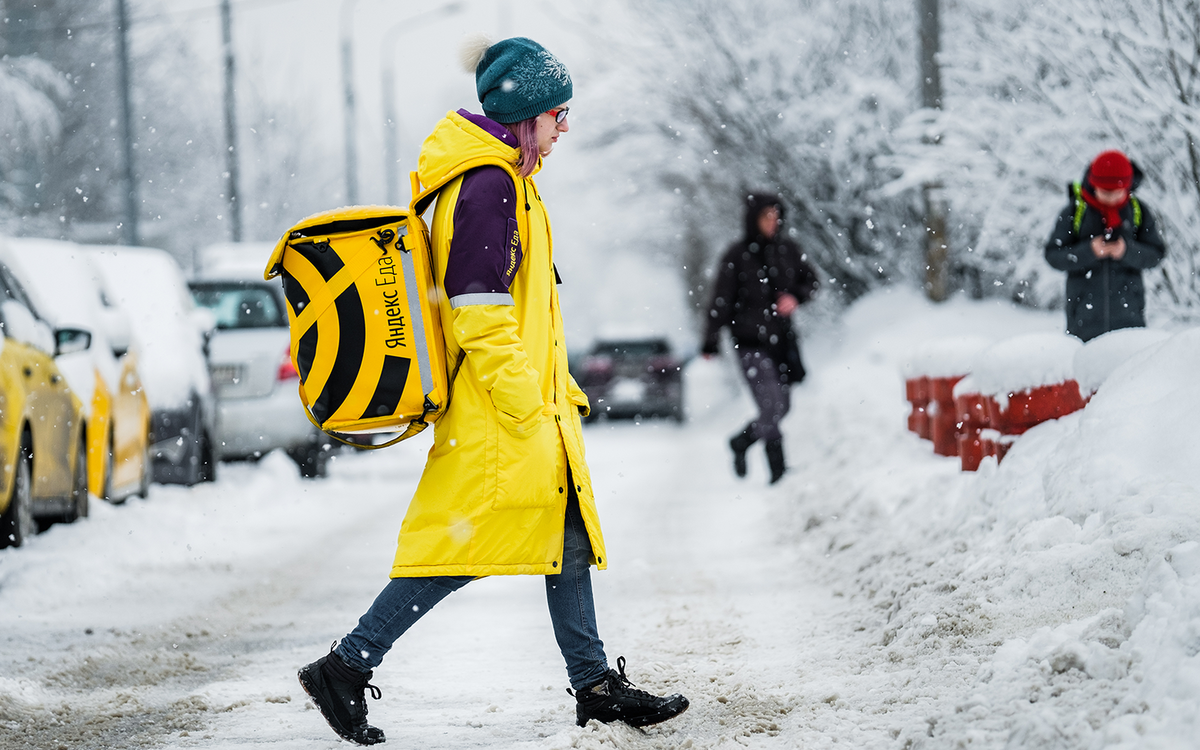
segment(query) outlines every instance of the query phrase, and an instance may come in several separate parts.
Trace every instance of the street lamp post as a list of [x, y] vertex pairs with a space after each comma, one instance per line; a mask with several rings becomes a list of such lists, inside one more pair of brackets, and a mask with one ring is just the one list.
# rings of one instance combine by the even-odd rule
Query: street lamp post
[[396, 105], [395, 64], [396, 51], [395, 46], [402, 32], [409, 31], [428, 22], [460, 12], [465, 5], [461, 2], [453, 2], [394, 24], [384, 33], [381, 45], [381, 55], [382, 67], [381, 74], [385, 143], [385, 170], [386, 200], [389, 205], [397, 205], [400, 198], [399, 183], [397, 131], [398, 114]]

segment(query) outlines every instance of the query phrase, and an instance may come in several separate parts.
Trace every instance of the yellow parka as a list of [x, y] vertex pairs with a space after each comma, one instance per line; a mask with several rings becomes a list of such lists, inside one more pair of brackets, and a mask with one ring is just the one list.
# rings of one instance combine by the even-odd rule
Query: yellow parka
[[[573, 481], [593, 551], [593, 563], [603, 570], [607, 561], [588, 468], [585, 461], [580, 416], [588, 409], [588, 400], [569, 373], [556, 282], [549, 220], [532, 178], [520, 178], [515, 171], [519, 152], [453, 111], [437, 125], [422, 147], [417, 174], [423, 186], [446, 185], [439, 192], [430, 227], [434, 272], [449, 364], [455, 362], [461, 348], [467, 355], [454, 383], [452, 403], [444, 416], [435, 423], [434, 445], [400, 531], [391, 577], [450, 575], [555, 574], [561, 570], [568, 477]], [[516, 214], [523, 257], [509, 289], [513, 304], [470, 304], [452, 309], [444, 288], [446, 265], [454, 230], [454, 211], [465, 170], [487, 164], [504, 167], [513, 177], [519, 199]]]

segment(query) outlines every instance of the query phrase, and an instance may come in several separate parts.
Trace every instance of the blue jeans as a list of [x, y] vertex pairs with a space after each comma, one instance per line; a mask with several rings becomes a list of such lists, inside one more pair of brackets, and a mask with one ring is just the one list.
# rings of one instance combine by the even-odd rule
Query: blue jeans
[[[598, 636], [589, 564], [592, 548], [582, 518], [573, 482], [568, 481], [569, 492], [564, 531], [562, 573], [545, 577], [547, 600], [556, 640], [565, 661], [569, 680], [573, 688], [580, 689], [598, 683], [608, 671], [603, 645]], [[397, 639], [439, 601], [475, 579], [469, 575], [414, 578], [393, 578], [358, 622], [357, 627], [340, 641], [335, 651], [349, 667], [365, 672], [378, 666]]]

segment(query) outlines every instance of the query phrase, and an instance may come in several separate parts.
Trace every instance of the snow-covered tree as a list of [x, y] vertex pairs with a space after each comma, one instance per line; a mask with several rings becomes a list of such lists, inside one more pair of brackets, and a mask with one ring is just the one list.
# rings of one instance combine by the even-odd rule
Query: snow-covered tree
[[1067, 182], [1080, 179], [1089, 161], [1101, 150], [1119, 147], [1147, 172], [1139, 193], [1157, 212], [1170, 250], [1163, 266], [1147, 274], [1151, 314], [1193, 318], [1200, 307], [1200, 287], [1195, 274], [1198, 244], [1193, 228], [1200, 217], [1200, 152], [1197, 143], [1198, 54], [1200, 50], [1200, 4], [1195, 0], [1114, 0], [1110, 2], [1018, 0], [999, 4], [984, 0], [955, 0], [942, 8], [944, 109], [935, 119], [925, 112], [912, 116], [896, 134], [897, 161], [905, 175], [895, 187], [913, 186], [932, 176], [943, 181], [951, 208], [952, 246], [959, 269], [978, 277], [985, 293], [999, 293], [1033, 305], [1061, 305], [1063, 278], [1045, 264], [1041, 251], [1057, 212], [1067, 203]]
[[4, 225], [33, 202], [36, 188], [37, 164], [51, 155], [62, 134], [61, 101], [69, 91], [64, 77], [44, 61], [32, 56], [9, 57], [4, 55], [0, 60], [0, 219]]
[[[633, 157], [639, 193], [652, 193], [665, 189], [676, 197], [657, 243], [676, 255], [698, 306], [706, 302], [705, 276], [724, 247], [741, 233], [744, 196], [751, 191], [777, 192], [787, 205], [789, 231], [823, 272], [826, 286], [851, 298], [889, 281], [918, 278], [921, 255], [919, 205], [913, 192], [882, 192], [900, 173], [888, 164], [891, 134], [916, 106], [915, 15], [908, 4], [855, 0], [834, 3], [810, 0], [732, 4], [715, 0], [675, 0], [638, 5], [630, 28], [651, 30], [648, 44], [619, 39], [615, 75], [626, 84], [613, 87], [623, 115], [616, 129], [599, 137], [609, 150]], [[629, 95], [629, 80], [639, 85], [636, 104]]]
[[[32, 57], [7, 58], [0, 74], [0, 93], [21, 83], [20, 97], [0, 99], [0, 121], [9, 122], [9, 100], [23, 106], [26, 113], [19, 118], [37, 142], [37, 149], [19, 140], [25, 159], [26, 200], [15, 213], [15, 233], [97, 242], [119, 242], [124, 215], [123, 148], [119, 117], [114, 7], [110, 2], [99, 9], [91, 0], [4, 0], [5, 30], [14, 45], [65, 72], [55, 89], [46, 89], [53, 68], [24, 63], [19, 76], [12, 62]], [[216, 49], [220, 40], [215, 31], [210, 41], [195, 36], [194, 14], [177, 15], [156, 6], [131, 2], [129, 35], [134, 173], [139, 204], [139, 233], [141, 242], [170, 250], [188, 268], [198, 247], [230, 240], [220, 66], [201, 55], [206, 42]], [[340, 183], [328, 173], [332, 160], [311, 126], [311, 115], [252, 82], [253, 69], [239, 75], [239, 149], [242, 169], [241, 200], [246, 239], [274, 239], [295, 220], [332, 204], [327, 186]], [[61, 100], [54, 119], [55, 96]]]
[[619, 113], [616, 125], [597, 140], [604, 152], [634, 164], [628, 194], [652, 208], [641, 232], [683, 266], [696, 303], [703, 302], [703, 272], [738, 230], [742, 194], [758, 189], [779, 191], [791, 210], [790, 227], [832, 284], [849, 298], [882, 283], [921, 284], [923, 259], [920, 186], [932, 181], [944, 185], [955, 288], [979, 296], [1004, 296], [1030, 305], [1056, 307], [1062, 303], [1063, 276], [1046, 265], [1041, 251], [1056, 214], [1067, 203], [1066, 183], [1079, 179], [1092, 157], [1109, 147], [1126, 150], [1148, 175], [1138, 194], [1158, 213], [1170, 249], [1164, 265], [1147, 274], [1151, 315], [1193, 319], [1200, 310], [1195, 224], [1200, 218], [1200, 153], [1197, 111], [1200, 79], [1200, 0], [1061, 0], [1052, 4], [1039, 0], [942, 0], [942, 111], [919, 109], [915, 2], [771, 0], [749, 4], [665, 1], [628, 5], [634, 22], [604, 37], [610, 108]]

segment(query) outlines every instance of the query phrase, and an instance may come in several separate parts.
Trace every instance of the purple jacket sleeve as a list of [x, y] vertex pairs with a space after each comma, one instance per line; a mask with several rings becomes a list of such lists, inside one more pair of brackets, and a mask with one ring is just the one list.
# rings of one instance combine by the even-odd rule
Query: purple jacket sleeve
[[496, 167], [480, 167], [469, 172], [464, 176], [454, 211], [454, 227], [445, 276], [445, 291], [453, 308], [475, 304], [514, 305], [509, 289], [523, 256], [516, 218], [517, 197], [513, 180], [503, 169]]

